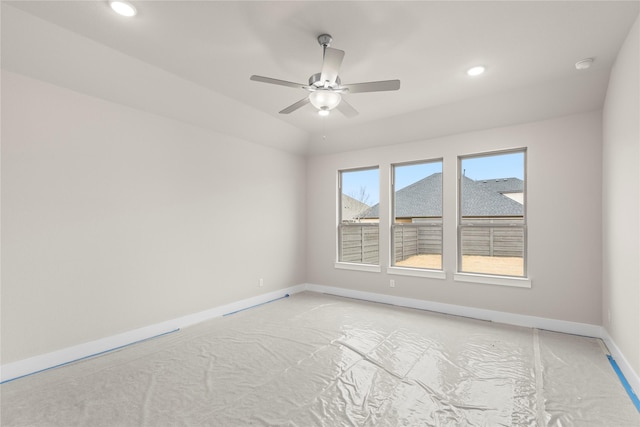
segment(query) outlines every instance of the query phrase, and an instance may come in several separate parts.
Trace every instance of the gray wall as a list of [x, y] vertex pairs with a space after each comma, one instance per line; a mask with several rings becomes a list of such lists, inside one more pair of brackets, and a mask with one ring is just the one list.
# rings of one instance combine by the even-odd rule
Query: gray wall
[[[602, 131], [600, 110], [594, 112], [508, 127], [468, 133], [398, 145], [311, 157], [308, 162], [308, 204], [308, 282], [318, 284], [523, 314], [594, 324], [601, 324], [601, 170]], [[336, 242], [336, 170], [380, 165], [381, 199], [381, 230], [389, 229], [389, 164], [395, 163], [444, 157], [444, 268], [448, 275], [446, 280], [388, 275], [389, 241], [388, 233], [380, 232], [381, 273], [340, 270], [334, 267]], [[456, 198], [457, 156], [520, 147], [528, 147], [528, 177], [529, 277], [534, 281], [531, 289], [514, 288], [453, 281], [452, 275], [456, 267]], [[396, 288], [388, 287], [391, 277], [396, 281]]]
[[638, 122], [640, 115], [640, 23], [637, 19], [620, 51], [611, 74], [603, 116], [604, 131], [603, 166], [603, 234], [604, 238], [603, 279], [603, 324], [636, 373], [640, 373], [640, 126]]
[[[2, 72], [2, 283], [1, 307], [2, 363], [8, 363], [142, 327], [304, 282], [306, 241], [305, 158], [85, 95], [10, 72]], [[258, 288], [259, 279], [264, 278], [264, 287]]]

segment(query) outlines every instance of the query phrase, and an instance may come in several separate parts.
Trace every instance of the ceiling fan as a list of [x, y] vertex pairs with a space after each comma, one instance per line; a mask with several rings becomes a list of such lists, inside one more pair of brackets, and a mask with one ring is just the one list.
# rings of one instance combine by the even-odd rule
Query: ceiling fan
[[344, 99], [343, 95], [349, 93], [356, 93], [399, 90], [400, 86], [400, 80], [392, 80], [368, 82], [349, 84], [342, 84], [338, 74], [345, 52], [340, 50], [329, 47], [332, 37], [328, 34], [318, 35], [318, 42], [323, 48], [323, 62], [321, 72], [313, 75], [309, 78], [308, 85], [281, 80], [255, 75], [250, 76], [250, 80], [307, 90], [311, 93], [299, 101], [278, 112], [282, 114], [288, 114], [310, 103], [317, 109], [320, 115], [328, 116], [331, 110], [336, 109], [348, 117], [353, 117], [359, 113]]

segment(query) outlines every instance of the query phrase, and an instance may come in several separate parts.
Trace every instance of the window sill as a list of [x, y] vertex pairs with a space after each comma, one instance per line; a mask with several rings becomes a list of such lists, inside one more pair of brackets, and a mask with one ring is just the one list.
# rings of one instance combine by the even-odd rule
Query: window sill
[[378, 273], [382, 271], [379, 265], [365, 264], [354, 263], [336, 262], [335, 264], [335, 268], [338, 269], [353, 270], [357, 271], [376, 272]]
[[454, 281], [477, 283], [493, 285], [526, 288], [531, 288], [533, 282], [528, 278], [510, 277], [474, 274], [468, 273], [454, 273]]
[[441, 279], [446, 279], [446, 272], [439, 270], [431, 270], [415, 268], [397, 267], [387, 267], [387, 274], [398, 275], [410, 276], [430, 278]]

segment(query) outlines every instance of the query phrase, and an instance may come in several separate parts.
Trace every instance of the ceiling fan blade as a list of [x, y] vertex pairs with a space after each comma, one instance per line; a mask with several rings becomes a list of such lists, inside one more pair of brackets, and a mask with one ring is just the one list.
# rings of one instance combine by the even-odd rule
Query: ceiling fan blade
[[359, 114], [357, 110], [342, 97], [341, 101], [336, 108], [337, 109], [343, 114], [347, 117], [350, 118], [354, 117]]
[[400, 80], [387, 80], [385, 81], [381, 81], [369, 82], [350, 84], [345, 84], [341, 85], [341, 88], [347, 88], [349, 93], [377, 92], [378, 91], [392, 91], [400, 89]]
[[344, 51], [328, 47], [324, 50], [324, 57], [323, 64], [321, 72], [321, 82], [329, 82], [329, 85], [333, 85], [336, 81], [341, 64], [345, 53]]
[[296, 88], [306, 88], [307, 86], [302, 84], [281, 80], [255, 75], [250, 76], [250, 80], [266, 83], [274, 84], [284, 86]]
[[308, 97], [306, 97], [280, 111], [279, 114], [288, 114], [304, 106], [310, 102]]

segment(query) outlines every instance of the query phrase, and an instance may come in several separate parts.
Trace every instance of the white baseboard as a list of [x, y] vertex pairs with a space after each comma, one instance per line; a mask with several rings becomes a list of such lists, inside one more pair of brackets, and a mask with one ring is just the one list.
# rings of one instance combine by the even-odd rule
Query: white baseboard
[[290, 295], [304, 291], [309, 291], [393, 305], [473, 318], [477, 319], [578, 335], [602, 338], [634, 391], [640, 391], [640, 378], [623, 355], [606, 330], [601, 326], [483, 309], [395, 296], [313, 284], [303, 284], [271, 292], [178, 318], [67, 348], [0, 366], [0, 382], [5, 382], [48, 369], [100, 354], [141, 341], [169, 333], [200, 322], [256, 306], [283, 297], [286, 293]]
[[582, 323], [537, 317], [462, 306], [374, 293], [321, 285], [307, 284], [305, 289], [315, 292], [382, 303], [455, 315], [513, 325], [597, 338], [601, 338], [605, 343], [614, 359], [635, 393], [640, 396], [640, 376], [633, 369], [603, 326]]
[[306, 289], [310, 291], [394, 305], [436, 312], [513, 325], [540, 329], [577, 335], [601, 338], [601, 326], [518, 314], [490, 310], [470, 307], [388, 295], [354, 290], [350, 289], [311, 284], [307, 284]]
[[180, 329], [200, 322], [242, 310], [271, 301], [289, 294], [294, 294], [305, 290], [307, 286], [303, 284], [267, 293], [214, 308], [178, 318], [85, 343], [10, 363], [0, 366], [0, 382], [9, 381], [48, 369], [97, 355], [141, 341], [179, 330]]
[[606, 329], [603, 327], [601, 337], [610, 351], [611, 355], [624, 375], [627, 381], [637, 396], [640, 396], [640, 377], [631, 366], [619, 348], [613, 340]]

